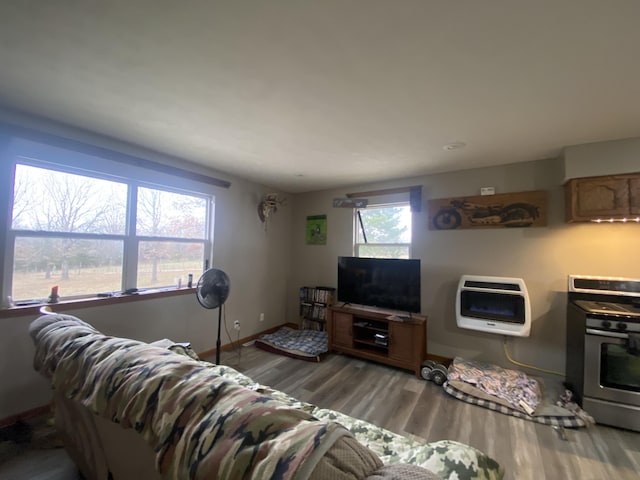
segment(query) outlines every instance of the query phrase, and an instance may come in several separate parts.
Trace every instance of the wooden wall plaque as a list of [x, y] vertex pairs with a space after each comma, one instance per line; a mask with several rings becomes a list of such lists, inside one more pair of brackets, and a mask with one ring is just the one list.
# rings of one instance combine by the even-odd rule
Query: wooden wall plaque
[[546, 191], [529, 191], [524, 192], [490, 195], [435, 199], [429, 201], [429, 230], [439, 230], [490, 228], [539, 227], [547, 226], [547, 212], [548, 196]]

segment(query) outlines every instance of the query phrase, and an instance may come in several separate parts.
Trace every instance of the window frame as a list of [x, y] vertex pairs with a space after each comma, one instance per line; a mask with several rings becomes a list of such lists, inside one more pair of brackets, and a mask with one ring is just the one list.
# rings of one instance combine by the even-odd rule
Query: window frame
[[[0, 293], [3, 309], [8, 306], [5, 301], [13, 289], [13, 273], [15, 254], [15, 243], [17, 238], [65, 238], [99, 240], [113, 240], [122, 242], [122, 268], [121, 285], [122, 291], [136, 287], [138, 271], [138, 250], [140, 243], [145, 241], [196, 244], [203, 246], [202, 270], [213, 263], [213, 246], [216, 197], [209, 187], [190, 179], [179, 178], [134, 166], [127, 169], [127, 174], [123, 176], [122, 160], [114, 157], [123, 155], [113, 151], [114, 158], [104, 155], [96, 156], [90, 153], [29, 140], [14, 138], [16, 144], [4, 151], [6, 163], [0, 168], [7, 174], [2, 190], [6, 187], [7, 207], [0, 217], [7, 230], [0, 242], [2, 249], [1, 274], [3, 280]], [[126, 184], [127, 189], [125, 229], [124, 234], [46, 231], [13, 229], [12, 214], [17, 164]], [[148, 235], [136, 235], [137, 193], [139, 187], [202, 198], [206, 203], [204, 238], [190, 238]], [[96, 298], [96, 292], [79, 295], [65, 296], [65, 301]], [[176, 286], [140, 287], [156, 290], [176, 290]], [[151, 177], [150, 182], [141, 178]], [[20, 299], [22, 304], [28, 299]], [[62, 160], [63, 154], [68, 161]]]
[[[412, 258], [413, 219], [413, 213], [411, 210], [410, 200], [406, 200], [390, 200], [383, 203], [369, 203], [365, 208], [354, 208], [353, 215], [353, 234], [353, 255], [360, 258], [360, 249], [362, 246], [407, 247], [407, 258]], [[361, 229], [360, 219], [358, 214], [360, 210], [373, 209], [395, 208], [393, 207], [408, 207], [411, 216], [410, 223], [411, 232], [409, 242], [407, 243], [386, 243], [358, 242], [359, 233]], [[404, 258], [402, 257], [383, 257], [386, 258]]]

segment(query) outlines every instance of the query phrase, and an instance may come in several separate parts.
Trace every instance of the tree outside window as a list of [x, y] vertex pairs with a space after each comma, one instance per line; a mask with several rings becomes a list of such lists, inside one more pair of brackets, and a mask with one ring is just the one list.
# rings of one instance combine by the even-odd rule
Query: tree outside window
[[356, 231], [355, 255], [362, 257], [389, 258], [410, 258], [411, 228], [411, 212], [408, 204], [395, 204], [391, 205], [372, 206], [355, 211]]
[[202, 245], [181, 242], [177, 239], [202, 239], [206, 237], [206, 215], [207, 207], [205, 199], [177, 193], [148, 188], [140, 187], [138, 191], [136, 226], [137, 235], [150, 238], [139, 243], [137, 286], [152, 286], [160, 284], [175, 284], [178, 278], [187, 278], [179, 274], [181, 270], [197, 271], [204, 254]]
[[[53, 285], [59, 285], [61, 297], [87, 296], [129, 288], [175, 286], [177, 278], [187, 279], [188, 273], [202, 271], [208, 238], [208, 224], [210, 196], [191, 194], [138, 185], [133, 181], [104, 178], [17, 162], [15, 170], [11, 228], [8, 238], [13, 260], [11, 293], [15, 301], [46, 298]], [[134, 275], [129, 275], [124, 270], [125, 263], [134, 267]]]

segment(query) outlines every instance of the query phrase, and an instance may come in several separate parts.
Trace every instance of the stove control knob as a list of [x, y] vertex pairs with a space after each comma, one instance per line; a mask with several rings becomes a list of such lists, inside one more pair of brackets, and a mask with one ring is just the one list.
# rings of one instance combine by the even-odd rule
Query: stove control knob
[[622, 331], [626, 330], [627, 328], [627, 324], [623, 323], [618, 323], [617, 326], [618, 329]]
[[607, 320], [603, 320], [601, 325], [602, 325], [603, 328], [607, 329], [611, 327], [611, 322]]

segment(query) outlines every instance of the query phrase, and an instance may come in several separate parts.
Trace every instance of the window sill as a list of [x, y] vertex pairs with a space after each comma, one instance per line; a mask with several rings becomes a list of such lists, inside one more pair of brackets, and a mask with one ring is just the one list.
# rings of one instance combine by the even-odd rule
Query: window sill
[[48, 306], [56, 313], [82, 308], [104, 306], [146, 300], [176, 296], [183, 295], [194, 294], [196, 287], [186, 287], [182, 288], [152, 289], [148, 291], [143, 291], [133, 294], [118, 294], [111, 297], [94, 297], [70, 300], [62, 300], [56, 303], [43, 303], [0, 309], [0, 318], [5, 318], [32, 315], [40, 315], [40, 308], [44, 306]]

